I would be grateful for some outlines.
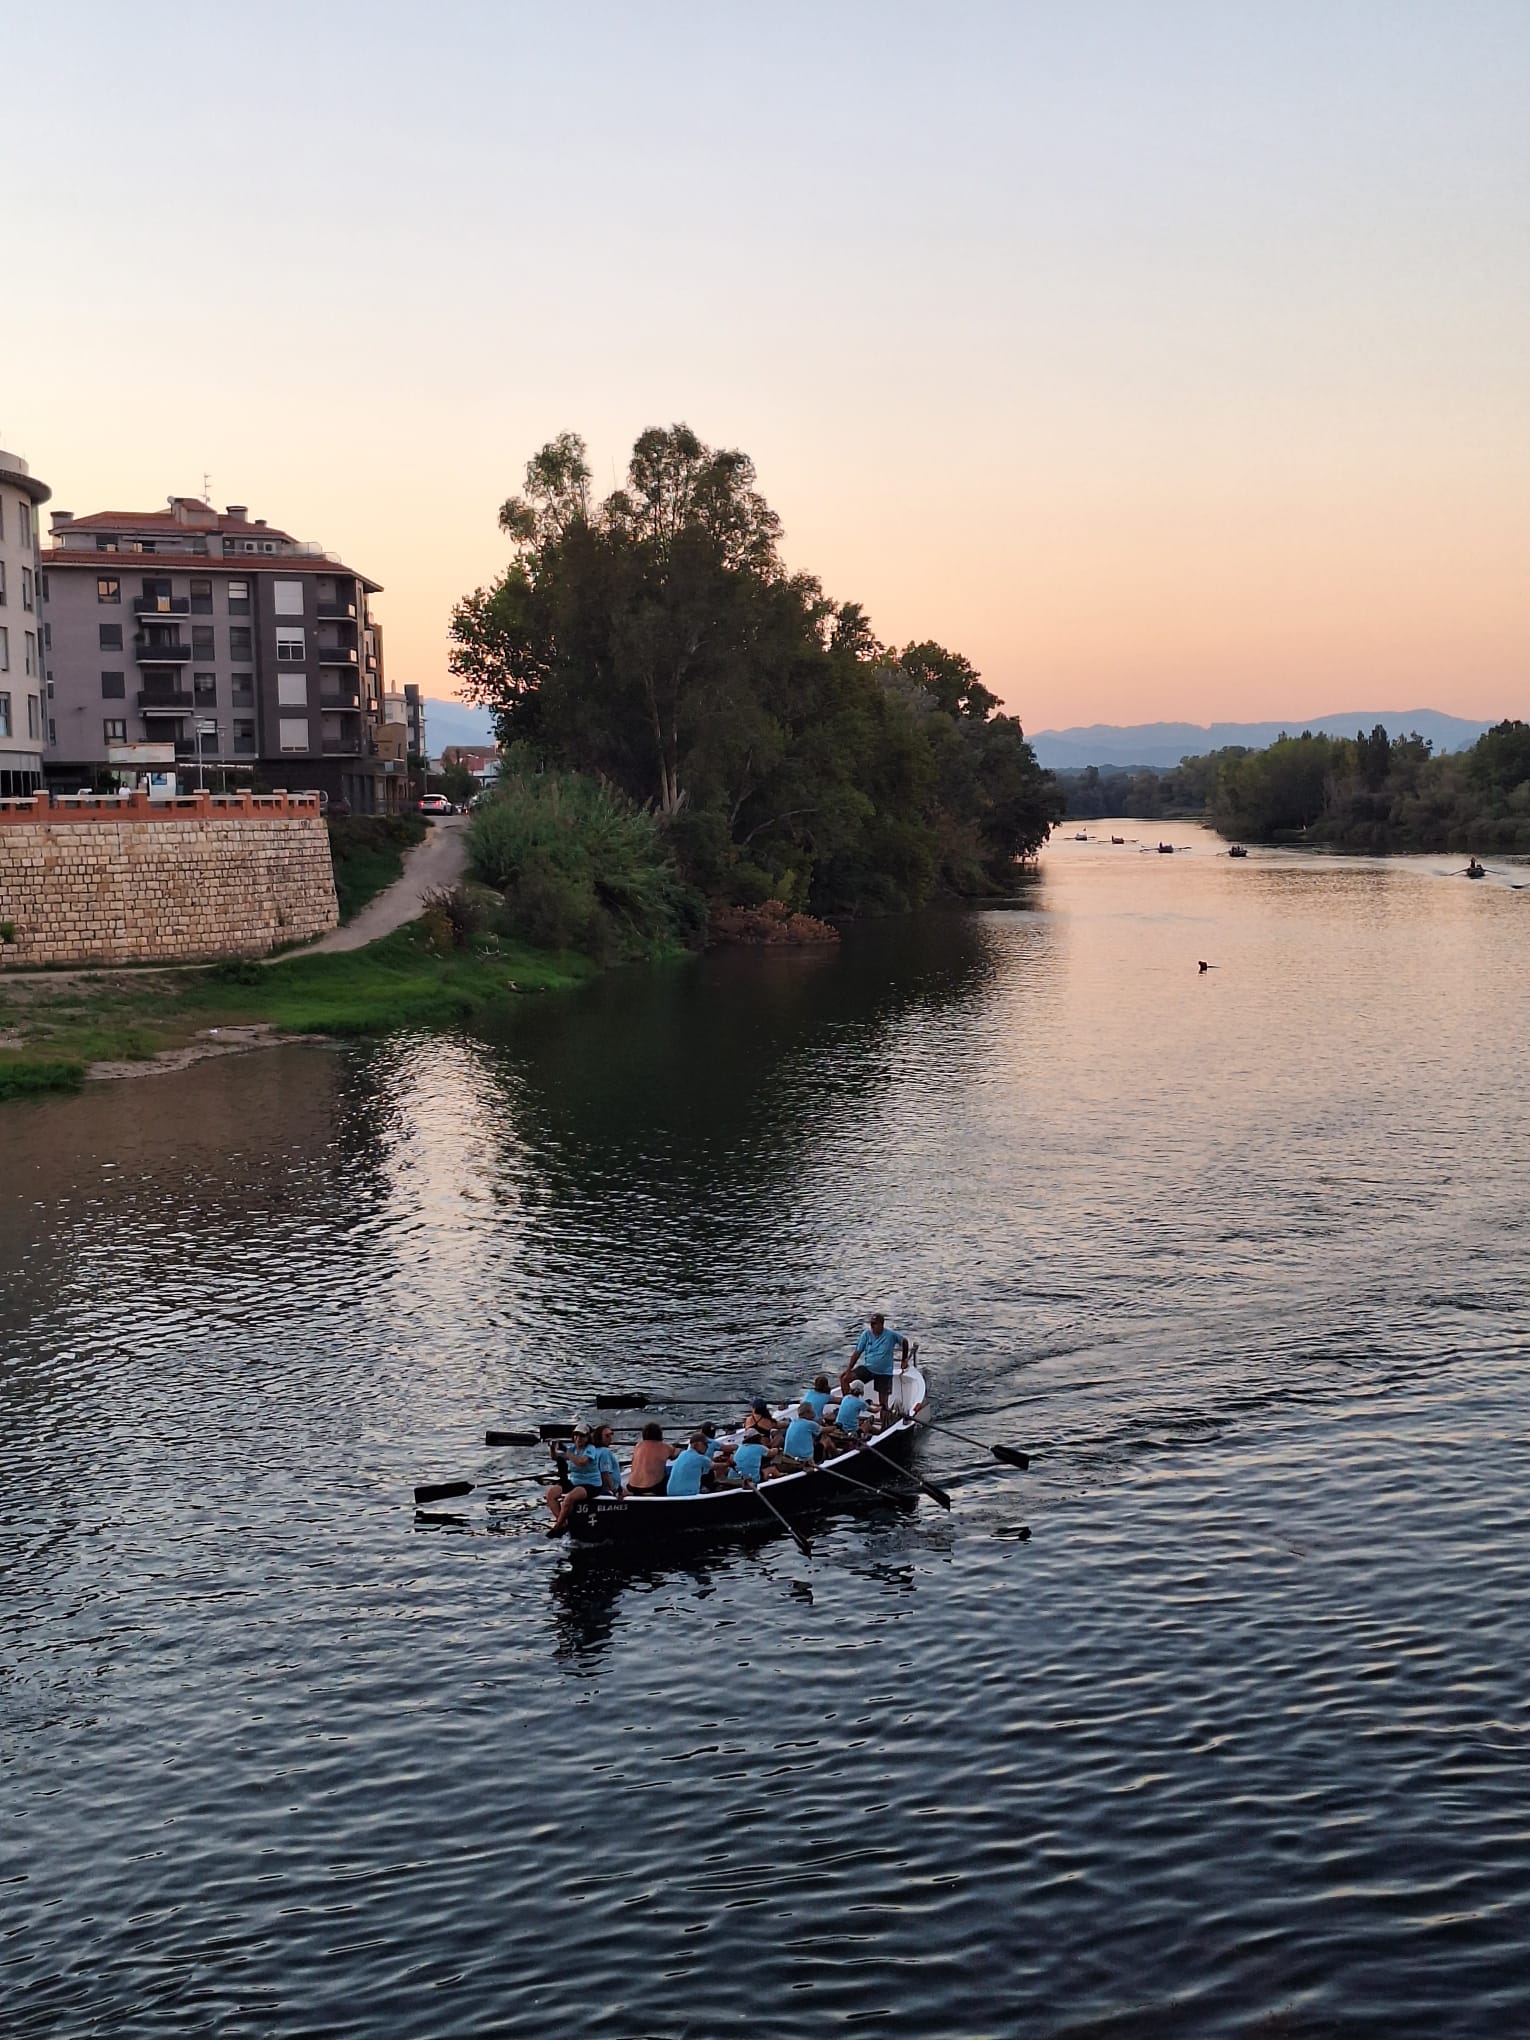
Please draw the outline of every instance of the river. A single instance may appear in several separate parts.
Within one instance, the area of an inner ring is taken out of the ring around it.
[[[7,2033],[774,2034],[1490,2033],[1530,2029],[1530,1615],[1526,1603],[1530,893],[1452,877],[1453,859],[1228,858],[1189,825],[1169,859],[1096,826],[1053,844],[1015,903],[852,929],[837,954],[725,954],[520,1005],[500,1036],[284,1049],[6,1108],[0,1120],[0,2001]],[[941,1416],[1034,1454],[1023,1476],[945,1435],[923,1451],[955,1505],[835,1519],[805,1558],[784,1538],[629,1570],[588,1563],[538,1531],[532,1453],[485,1450],[484,1427],[579,1413],[599,1388],[717,1400],[797,1385],[875,1304],[919,1339]],[[415,1524],[411,1484],[460,1474],[483,1483],[455,1523]]]

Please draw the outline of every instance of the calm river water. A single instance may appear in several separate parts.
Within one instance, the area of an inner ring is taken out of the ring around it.
[[[1186,826],[1175,858],[1064,839],[1014,907],[854,930],[836,955],[725,955],[520,1008],[502,1038],[284,1050],[18,1107],[0,1117],[0,2003],[6,2033],[736,2034],[1512,2033],[1530,2030],[1530,1615],[1527,1605],[1530,893],[1449,876],[1451,860],[1347,862],[1256,852],[1240,865]],[[956,1505],[831,1522],[807,1559],[781,1539],[628,1571],[581,1561],[535,1529],[529,1453],[486,1451],[484,1426],[579,1413],[602,1387],[738,1403],[760,1387],[795,1388],[875,1303],[921,1340],[940,1415],[1035,1454],[1023,1477],[946,1435],[924,1451]],[[486,1482],[455,1526],[414,1523],[411,1484],[460,1474]]]

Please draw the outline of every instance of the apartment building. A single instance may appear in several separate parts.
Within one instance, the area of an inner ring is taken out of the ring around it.
[[[41,555],[47,636],[47,775],[60,788],[89,784],[107,771],[175,770],[184,786],[249,778],[273,788],[322,791],[362,813],[398,811],[407,797],[407,731],[384,720],[381,633],[368,606],[379,585],[327,553],[230,504],[222,513],[200,499],[173,496],[164,512],[52,513],[51,544]]]
[[[0,798],[33,794],[43,785],[45,626],[41,603],[39,510],[52,492],[31,475],[26,460],[0,450]]]
[[[402,724],[406,732],[406,750],[411,788],[416,794],[424,792],[424,776],[428,770],[427,738],[424,701],[418,684],[406,683],[401,690],[391,689],[384,694],[385,719],[389,724]]]

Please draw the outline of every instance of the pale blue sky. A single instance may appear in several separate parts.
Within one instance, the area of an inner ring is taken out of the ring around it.
[[[392,676],[445,692],[444,629],[449,602],[500,564],[494,511],[538,443],[565,427],[583,432],[605,485],[642,427],[684,417],[710,440],[747,447],[787,525],[787,557],[868,606],[884,636],[935,635],[968,652],[1028,722],[1313,713],[1369,703],[1530,714],[1523,558],[1530,527],[1530,7],[1487,1],[1374,4],[675,7],[269,4],[248,12],[86,5],[9,22],[5,176],[13,237],[26,226],[34,317],[7,320],[0,440],[26,455],[70,510],[130,506],[201,486],[334,547],[382,580]]]

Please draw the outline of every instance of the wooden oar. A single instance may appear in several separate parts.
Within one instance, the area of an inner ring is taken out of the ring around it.
[[[948,1425],[919,1419],[924,1428],[948,1433],[969,1444],[988,1451],[1001,1462],[1014,1466],[1023,1471],[1030,1466],[1029,1456],[1021,1450],[1000,1444],[991,1444],[960,1432]]]
[[[474,1491],[475,1483],[466,1479],[441,1483],[416,1485],[413,1492],[415,1505],[419,1507],[443,1500],[464,1496]]]
[[[855,1449],[873,1454],[882,1463],[893,1467],[897,1471],[904,1474],[949,1513],[952,1505],[949,1493],[910,1468],[906,1468],[891,1460],[883,1453],[877,1452],[874,1444],[856,1440]]]
[[[485,1444],[490,1447],[527,1446],[543,1442],[542,1431],[504,1430],[490,1430],[485,1432]],[[568,1427],[568,1435],[572,1437],[572,1427]]]
[[[745,1483],[751,1487],[756,1497],[789,1533],[805,1556],[811,1558],[812,1554],[811,1546],[790,1521],[762,1491],[758,1484]]]
[[[883,1485],[860,1481],[827,1462],[817,1463],[814,1470],[820,1473],[826,1473],[868,1494],[879,1496],[901,1492],[896,1488],[890,1489]],[[900,1491],[905,1495],[917,1492],[917,1485],[911,1484],[903,1487]],[[896,1468],[900,1473],[904,1469]]]

